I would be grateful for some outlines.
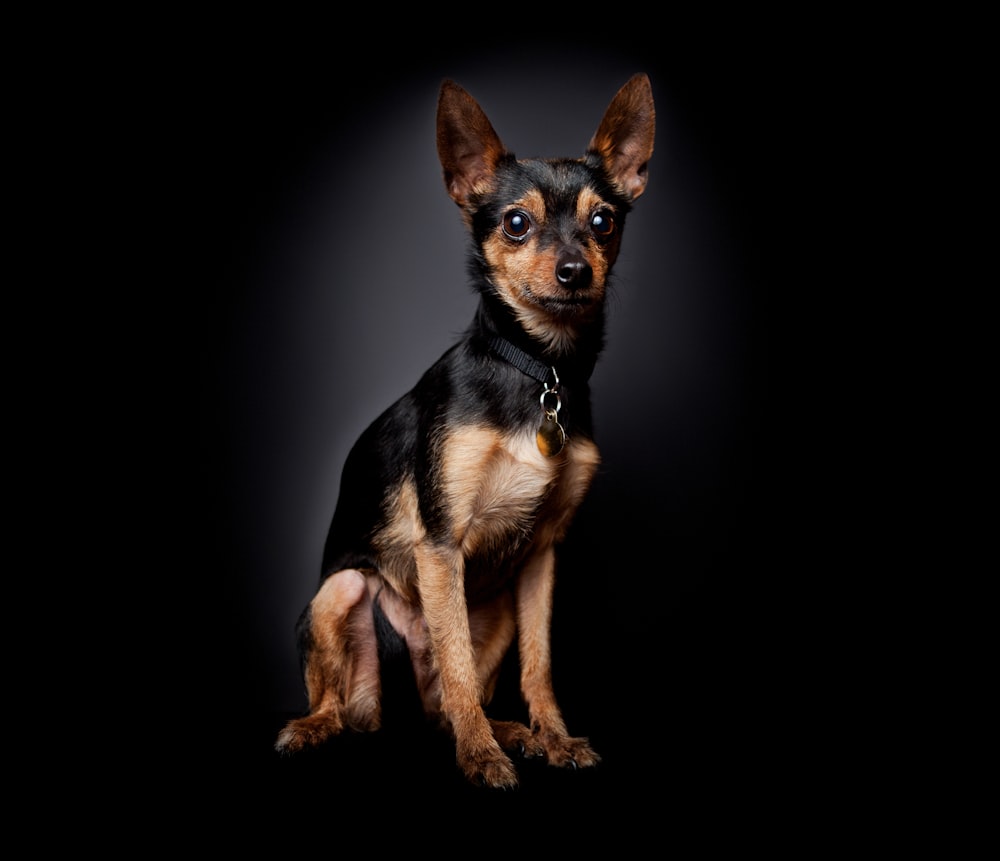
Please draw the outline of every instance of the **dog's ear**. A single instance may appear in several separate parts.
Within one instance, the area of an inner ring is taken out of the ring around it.
[[[608,107],[601,122],[588,147],[588,153],[597,155],[614,183],[631,201],[640,196],[646,188],[648,163],[653,151],[655,124],[655,113],[650,82],[646,74],[640,73],[633,76],[618,92]]]
[[[478,104],[461,86],[446,79],[442,84],[439,97],[437,115],[437,146],[446,188],[453,200],[463,209],[467,209],[471,195],[489,191],[492,186],[492,179],[497,163],[506,153],[505,148],[486,115]]]

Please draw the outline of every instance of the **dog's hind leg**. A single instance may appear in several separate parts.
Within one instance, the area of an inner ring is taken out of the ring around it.
[[[308,695],[309,715],[289,722],[281,732],[276,743],[276,750],[289,753],[320,744],[348,727],[359,730],[376,730],[381,724],[379,667],[371,597],[368,579],[360,570],[346,569],[327,577],[300,622],[306,690]]]

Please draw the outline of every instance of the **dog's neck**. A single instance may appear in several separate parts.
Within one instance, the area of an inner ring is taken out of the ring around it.
[[[490,296],[481,296],[480,304],[472,328],[483,336],[488,343],[497,339],[509,345],[494,351],[529,375],[541,381],[542,369],[555,368],[560,379],[569,382],[585,383],[589,380],[604,344],[604,319],[602,313],[574,343],[572,351],[556,351],[545,347],[527,333],[512,314],[501,302]]]

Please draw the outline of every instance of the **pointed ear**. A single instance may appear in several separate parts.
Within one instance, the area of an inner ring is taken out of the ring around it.
[[[446,188],[450,196],[460,207],[467,208],[472,193],[487,191],[491,188],[493,174],[497,164],[506,151],[486,115],[475,100],[461,87],[452,81],[446,79],[442,84],[438,102],[437,121],[437,146]]]
[[[655,125],[655,113],[650,82],[647,75],[641,73],[633,76],[618,92],[608,107],[597,131],[590,142],[588,152],[598,156],[615,185],[631,200],[640,196],[646,187],[648,162],[653,152]]]

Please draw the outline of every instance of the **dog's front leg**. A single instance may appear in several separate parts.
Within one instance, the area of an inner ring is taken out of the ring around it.
[[[497,788],[514,787],[518,782],[513,765],[496,740],[483,710],[483,690],[477,674],[464,587],[464,561],[458,549],[429,544],[426,540],[417,547],[418,582],[423,611],[440,676],[443,714],[450,724],[455,740],[458,764],[470,781]]]
[[[595,765],[601,759],[591,748],[587,739],[570,737],[554,695],[551,673],[551,619],[554,583],[555,557],[554,547],[550,545],[535,553],[522,571],[517,587],[517,607],[522,693],[528,706],[532,740],[543,749],[550,764],[557,766],[582,767]]]

